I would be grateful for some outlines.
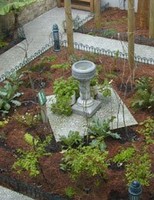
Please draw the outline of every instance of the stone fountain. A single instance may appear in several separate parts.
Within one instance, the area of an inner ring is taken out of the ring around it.
[[[96,111],[98,111],[101,106],[101,101],[97,100],[95,100],[91,97],[90,88],[90,81],[95,75],[96,71],[96,67],[94,63],[90,61],[86,60],[82,60],[77,62],[72,65],[72,76],[79,81],[79,84],[80,96],[77,100],[76,105],[75,103],[72,107],[74,113],[77,114],[84,116],[90,117],[96,113]]]

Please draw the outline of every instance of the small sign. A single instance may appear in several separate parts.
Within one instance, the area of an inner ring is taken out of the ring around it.
[[[47,100],[46,97],[46,95],[45,95],[43,90],[41,90],[38,94],[38,96],[39,102],[41,106],[45,104]]]

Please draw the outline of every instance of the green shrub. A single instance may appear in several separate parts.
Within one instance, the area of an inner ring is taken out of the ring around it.
[[[149,77],[142,77],[137,80],[136,81],[135,91],[136,90],[132,103],[133,104],[131,104],[134,109],[146,109],[153,110],[154,108],[154,89],[153,87],[154,79]]]
[[[67,186],[69,187],[65,188],[65,193],[68,198],[73,198],[76,193],[75,189],[73,187]]]
[[[83,139],[80,135],[78,131],[70,131],[67,137],[65,136],[61,136],[60,139],[61,143],[64,148],[70,148],[75,146],[75,147],[81,144],[83,140]]]
[[[45,155],[49,155],[49,153],[46,153],[46,148],[48,144],[49,144],[51,140],[51,136],[47,136],[45,140],[43,142],[38,138],[34,138],[31,134],[27,133],[26,133],[24,138],[27,143],[34,147],[33,150],[29,151],[25,151],[20,149],[17,150],[17,152],[19,155],[16,162],[13,164],[12,168],[16,170],[17,170],[18,173],[20,173],[25,170],[28,171],[30,176],[36,176],[40,173],[39,166],[39,158]]]
[[[149,144],[154,144],[154,119],[150,118],[147,118],[146,120],[139,124],[144,127],[140,130],[140,133],[144,135],[145,137],[146,143]]]
[[[132,158],[135,153],[136,149],[135,151],[134,147],[128,147],[127,149],[123,149],[117,154],[116,154],[112,160],[114,162],[118,164],[122,163],[126,163]]]
[[[143,154],[135,154],[126,166],[126,179],[129,185],[132,181],[138,180],[136,181],[139,181],[141,185],[146,186],[148,186],[150,182],[150,181],[154,176],[154,175],[151,170],[151,159],[148,153],[144,152]]]
[[[56,98],[56,102],[54,103],[52,103],[51,108],[52,112],[60,115],[64,115],[68,116],[72,114],[71,101],[72,95],[74,94],[78,94],[78,82],[71,77],[66,80],[62,78],[61,79],[57,79],[54,83],[53,90],[54,88],[54,93]]]
[[[107,160],[108,152],[106,151],[102,153],[99,149],[91,147],[92,146],[85,146],[81,147],[81,146],[76,149],[71,149],[67,150],[64,154],[64,157],[62,161],[61,168],[62,169],[70,172],[72,178],[74,179],[78,179],[82,176],[91,177],[97,176],[101,177],[100,176],[105,179],[106,178],[106,174],[107,168],[108,167]]]

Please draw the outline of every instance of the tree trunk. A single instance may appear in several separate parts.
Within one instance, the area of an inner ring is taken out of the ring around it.
[[[101,27],[101,0],[94,0],[94,9],[95,17],[94,18],[96,29],[100,29]]]
[[[68,43],[68,54],[70,55],[74,53],[74,49],[73,34],[73,23],[71,9],[71,0],[65,0],[64,3],[65,10],[66,26],[67,41]]]
[[[154,0],[150,0],[150,13],[149,26],[149,38],[154,38]]]
[[[134,36],[135,20],[134,4],[134,0],[128,0],[128,59],[129,67],[131,71],[131,75],[133,75],[134,67],[135,64],[134,59]]]
[[[149,0],[138,0],[138,15],[139,27],[142,29],[147,29],[149,26]]]

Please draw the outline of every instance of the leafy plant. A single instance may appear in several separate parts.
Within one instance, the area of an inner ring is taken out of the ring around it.
[[[126,163],[132,158],[135,153],[135,151],[136,151],[134,147],[128,147],[127,149],[123,149],[117,154],[116,154],[112,160],[114,162],[118,164],[122,163]]]
[[[62,160],[61,169],[69,171],[73,179],[78,179],[82,176],[92,177],[96,176],[100,176],[104,178],[106,178],[106,172],[108,165],[106,161],[107,161],[108,152],[106,151],[102,153],[98,148],[94,148],[90,146],[84,146],[82,147],[80,146],[76,149],[68,149],[64,154],[64,156]]]
[[[105,79],[102,85],[99,85],[99,92],[101,92],[101,94],[105,97],[111,96],[111,80],[110,82],[106,79]]]
[[[65,188],[65,193],[68,198],[73,198],[76,193],[75,189],[73,187],[67,186],[69,187]]]
[[[1,86],[0,89],[0,112],[4,113],[3,114],[3,115],[9,113],[9,111],[11,108],[11,106],[19,106],[22,104],[17,100],[15,99],[23,94],[24,93],[21,93],[17,92],[17,91],[19,87],[20,81],[19,82],[15,81],[14,82],[11,76],[9,80],[9,77],[8,80],[4,81],[4,86]]]
[[[75,147],[81,144],[83,139],[80,135],[78,131],[70,131],[67,137],[65,136],[61,136],[60,139],[61,143],[64,149],[65,148],[71,148],[75,146]]]
[[[50,137],[52,136],[47,136],[45,140],[43,142],[38,138],[34,138],[31,134],[27,133],[26,133],[24,138],[27,143],[34,147],[33,150],[29,151],[25,151],[21,149],[18,149],[17,152],[19,155],[16,162],[14,163],[12,167],[13,169],[17,170],[18,173],[20,173],[25,170],[28,171],[30,176],[36,176],[40,173],[39,166],[39,158],[45,155],[49,155],[49,153],[46,153],[46,148],[47,146],[50,142],[52,138]]]
[[[111,119],[107,119],[102,121],[98,118],[94,118],[89,125],[88,129],[88,133],[91,135],[96,136],[94,137],[103,136],[101,137],[105,138],[109,136],[113,137],[114,138],[119,139],[121,138],[119,134],[111,132],[110,127],[110,123],[114,121],[113,120],[116,118],[113,116],[112,115]]]
[[[56,97],[56,103],[52,103],[51,108],[51,109],[54,113],[67,115],[68,116],[72,114],[71,101],[72,95],[78,93],[78,82],[75,80],[71,78],[70,78],[66,80],[61,78],[62,79],[57,79],[54,83],[53,90],[54,88],[54,93]]]
[[[35,115],[31,113],[26,112],[25,115],[16,114],[16,116],[14,117],[18,122],[22,124],[30,127],[36,125],[39,121],[41,118],[39,114],[35,114]]]
[[[113,29],[106,29],[108,30],[104,30],[102,33],[103,37],[112,37],[116,35],[117,33],[117,31]]]
[[[135,154],[126,166],[126,178],[129,185],[132,181],[138,180],[142,186],[148,186],[150,182],[150,181],[154,176],[154,175],[151,170],[151,161],[150,157],[148,153],[144,152],[144,154]]]
[[[154,144],[154,119],[150,118],[147,118],[146,120],[139,124],[144,127],[140,130],[140,134],[141,132],[145,137],[147,145],[148,144]]]
[[[7,42],[0,40],[0,48],[7,46],[9,44]]]
[[[104,151],[106,148],[107,147],[104,140],[105,138],[110,136],[111,137],[118,139],[120,139],[121,138],[119,134],[111,132],[110,128],[110,124],[114,119],[116,117],[111,117],[111,119],[109,119],[102,121],[100,119],[96,118],[95,117],[89,125],[88,130],[88,135],[89,133],[91,140],[92,138],[92,142],[89,144],[93,147],[96,147],[100,149],[102,151]]]
[[[44,62],[42,63],[47,62],[51,62],[55,61],[57,57],[54,55],[50,55],[52,56],[46,56],[41,59],[41,62]]]
[[[4,120],[0,120],[0,128],[1,128],[5,127],[6,123],[7,125],[9,121],[8,119],[2,119]]]
[[[135,85],[136,92],[132,102],[132,107],[136,109],[149,109],[153,110],[154,108],[154,94],[153,81],[154,79],[149,77],[142,77],[137,80],[136,81],[136,87]]]

